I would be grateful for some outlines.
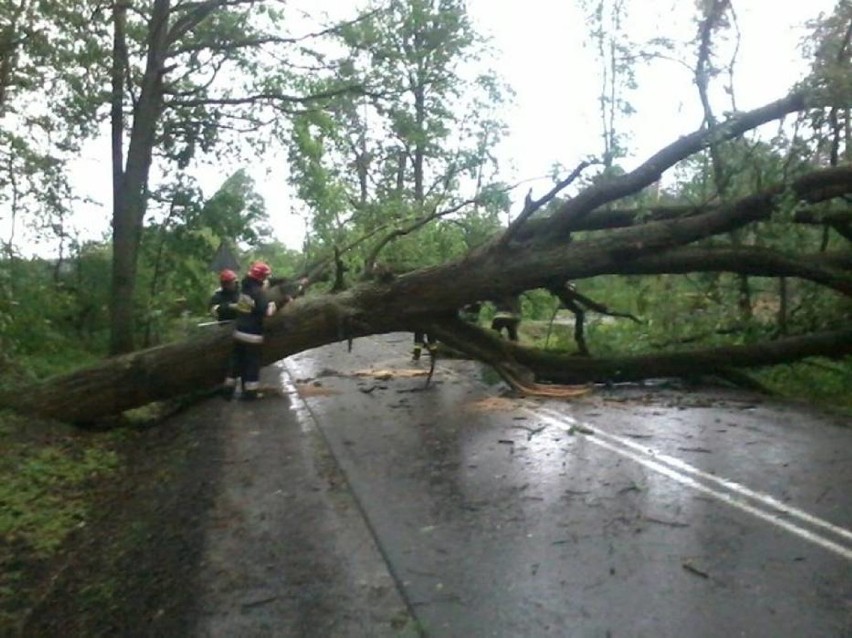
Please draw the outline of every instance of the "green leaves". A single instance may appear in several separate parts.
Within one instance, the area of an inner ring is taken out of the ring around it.
[[[296,118],[291,139],[291,179],[301,199],[311,207],[311,231],[320,246],[356,244],[362,260],[380,250],[383,259],[405,269],[450,255],[482,237],[474,218],[486,208],[505,204],[482,192],[497,167],[490,149],[498,143],[504,129],[496,114],[505,96],[504,86],[492,72],[482,71],[469,83],[462,68],[478,57],[483,45],[471,26],[463,2],[442,0],[389,1],[339,31],[339,40],[348,49],[339,65],[341,79],[354,79],[368,90],[355,101],[347,96],[331,100],[324,114],[310,113]],[[466,198],[479,202],[444,219],[441,211],[452,209]],[[495,227],[488,220],[478,226]],[[314,92],[323,84],[314,83]]]
[[[209,294],[210,278],[208,264],[217,246],[223,241],[232,246],[239,244],[246,246],[257,245],[264,231],[267,214],[263,200],[254,189],[254,182],[245,170],[239,170],[228,178],[212,196],[205,201],[200,191],[192,182],[178,181],[165,185],[153,193],[152,218],[148,221],[141,248],[140,282],[146,283],[147,299],[140,304],[147,309],[147,318],[155,322],[164,313],[173,313],[173,301],[178,298],[185,298],[187,307],[199,313],[204,311]]]

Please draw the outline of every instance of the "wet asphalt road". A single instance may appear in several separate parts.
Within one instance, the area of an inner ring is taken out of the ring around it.
[[[476,363],[441,360],[429,389],[409,359],[410,334],[357,339],[350,354],[341,343],[289,358],[280,369],[284,390],[300,392],[252,409],[272,421],[310,437],[314,458],[320,449],[348,488],[340,498],[350,503],[329,520],[329,502],[311,504],[319,524],[309,536],[326,574],[313,587],[328,583],[331,594],[316,592],[328,605],[338,598],[351,608],[346,622],[310,629],[311,620],[276,628],[274,607],[281,596],[271,576],[255,575],[261,617],[246,613],[246,588],[239,589],[240,601],[215,582],[237,562],[245,566],[245,534],[255,534],[249,520],[239,533],[221,532],[210,540],[204,635],[365,636],[421,634],[440,637],[517,636],[852,636],[852,430],[836,418],[730,391],[692,393],[635,387],[601,390],[574,402],[535,401],[500,396],[502,386],[485,384]],[[259,426],[252,459],[240,471],[244,485],[278,472],[274,444]],[[290,454],[289,484],[298,492],[305,463]],[[295,527],[287,500],[268,511],[280,513],[283,526]],[[284,573],[269,566],[274,557],[261,559],[267,573]],[[248,494],[229,497],[244,509]],[[235,420],[247,406],[233,404]],[[271,515],[258,503],[254,516]],[[357,540],[340,541],[342,531]]]

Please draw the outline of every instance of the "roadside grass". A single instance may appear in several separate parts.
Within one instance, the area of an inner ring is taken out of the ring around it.
[[[123,491],[129,456],[146,430],[196,400],[198,396],[188,396],[167,402],[152,403],[103,422],[97,430],[0,411],[0,530],[0,635],[20,635],[22,625],[30,612],[50,591],[53,581],[65,567],[81,538],[90,532],[89,524],[104,515],[103,507]],[[41,354],[1,360],[2,386],[25,388],[27,384],[70,371],[98,360],[98,354],[73,347],[62,351],[47,348]]]
[[[755,374],[759,381],[771,390],[783,396],[817,405],[831,408],[846,416],[852,417],[852,360],[835,361],[819,358],[815,358],[794,364],[775,367],[760,371]]]
[[[82,431],[60,423],[26,418],[3,411],[0,415],[0,446],[5,451],[0,459],[0,600],[0,635],[13,635],[30,608],[36,603],[53,570],[66,542],[73,533],[83,529],[94,513],[93,509],[105,484],[115,481],[121,465],[117,447],[125,436],[123,432],[94,433]]]
[[[56,550],[70,531],[86,521],[86,490],[92,481],[117,470],[118,460],[115,452],[105,448],[101,442],[80,443],[68,437],[65,441],[49,443],[45,445],[20,440],[4,446],[12,454],[5,454],[0,464],[2,479],[0,486],[0,500],[4,505],[0,519],[0,532],[5,540],[30,546],[37,557],[48,555]],[[5,439],[8,432],[8,425],[4,423],[0,426]]]

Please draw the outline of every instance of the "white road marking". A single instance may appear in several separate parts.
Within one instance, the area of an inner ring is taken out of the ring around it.
[[[301,428],[302,432],[311,432],[315,427],[315,423],[308,405],[299,393],[292,379],[292,374],[284,359],[274,364],[279,370],[279,379],[280,385],[283,391],[290,399],[290,409],[295,413]]]
[[[551,410],[537,406],[534,410],[525,406],[520,409],[527,414],[561,428],[576,431],[591,443],[630,459],[683,485],[708,495],[735,508],[752,515],[832,552],[852,562],[852,549],[840,543],[846,541],[852,543],[852,532],[780,501],[769,495],[751,489],[736,482],[707,473],[679,459],[638,444],[630,439],[609,433],[597,426]],[[809,530],[790,520],[792,518],[840,538],[841,542],[827,538],[819,532]],[[461,378],[454,370],[444,369],[444,373],[450,377]],[[593,431],[592,435],[585,436],[577,427]],[[298,396],[292,384],[283,383],[286,388]],[[713,483],[723,489],[714,488]]]
[[[570,431],[579,427],[593,431],[585,440],[634,461],[675,481],[768,522],[801,538],[824,548],[848,560],[852,560],[852,548],[824,536],[826,532],[852,543],[852,532],[801,510],[781,502],[769,495],[758,492],[732,481],[709,474],[678,459],[638,444],[631,440],[604,431],[599,427],[544,408],[533,409],[523,408],[531,416]],[[801,522],[825,531],[813,531],[802,527]]]

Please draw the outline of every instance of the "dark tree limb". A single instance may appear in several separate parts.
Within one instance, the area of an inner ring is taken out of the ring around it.
[[[645,255],[620,266],[618,272],[625,274],[681,274],[693,272],[723,272],[766,277],[797,277],[815,282],[848,296],[852,296],[852,273],[841,270],[840,266],[844,265],[848,268],[852,254],[826,256],[822,254],[799,256],[788,256],[772,249],[753,246],[735,247],[685,247],[673,249],[656,255]]]
[[[655,154],[635,170],[591,187],[567,202],[549,219],[547,236],[555,240],[562,240],[571,227],[599,207],[637,192],[659,180],[663,172],[678,162],[713,144],[740,136],[745,132],[794,112],[802,110],[806,106],[805,94],[795,93],[773,103],[738,115],[725,122],[706,129],[701,129],[676,141]]]
[[[571,231],[596,231],[627,227],[657,221],[677,219],[718,210],[722,205],[715,203],[700,205],[674,205],[624,209],[610,208],[593,212],[572,227]],[[833,227],[852,225],[852,209],[825,211],[810,207],[797,210],[792,219],[793,223],[820,226],[827,224]]]
[[[817,203],[841,197],[852,191],[852,166],[820,169],[793,180],[789,185],[779,184],[769,187],[758,193],[723,204],[657,206],[640,209],[621,209],[597,210],[566,225],[567,232],[609,230],[663,221],[683,219],[700,215],[717,213],[722,210],[745,205],[762,197],[765,204],[763,215],[756,215],[752,221],[767,220],[777,209],[777,198],[788,188],[802,201]],[[792,221],[805,224],[844,223],[852,221],[844,211],[821,213],[807,207],[796,213]],[[549,231],[549,220],[530,220],[522,234],[527,238],[544,237]]]
[[[813,356],[837,359],[852,355],[852,330],[846,330],[786,338],[758,345],[724,347],[667,354],[604,359],[583,359],[513,346],[512,350],[513,359],[519,364],[535,370],[543,378],[555,383],[568,384],[586,383],[591,381],[608,382],[625,382],[653,378],[703,376],[715,374],[724,374],[733,367],[760,367],[789,363]]]
[[[589,356],[590,354],[585,338],[585,320],[586,310],[589,309],[600,314],[615,317],[629,318],[637,323],[641,323],[639,319],[629,313],[623,313],[612,311],[605,305],[597,302],[589,297],[578,292],[571,282],[552,282],[547,287],[548,291],[559,299],[561,306],[570,311],[575,316],[574,329],[574,339],[577,344],[579,354],[583,356]]]
[[[604,304],[597,302],[591,298],[577,291],[568,281],[560,285],[552,285],[548,287],[549,292],[558,298],[566,307],[570,304],[576,306],[580,305],[587,309],[603,315],[621,318],[628,318],[637,323],[641,323],[641,321],[631,313],[625,313],[611,310]]]
[[[336,245],[334,248],[334,259],[335,271],[334,280],[330,292],[335,293],[345,289],[345,273],[348,269],[344,263],[341,256],[341,251]]]
[[[575,318],[574,329],[574,339],[577,344],[579,354],[583,356],[591,356],[585,338],[585,310],[583,306],[578,303],[572,298],[568,297],[563,301],[563,305],[574,314]]]
[[[506,245],[534,213],[540,210],[557,196],[561,192],[577,179],[590,164],[589,162],[583,161],[565,178],[556,183],[553,188],[540,198],[536,200],[531,199],[531,193],[527,196],[523,209],[518,216],[509,226],[498,242],[502,245]]]
[[[303,105],[317,102],[321,100],[348,94],[359,93],[363,91],[363,87],[354,84],[304,95],[286,94],[278,91],[252,94],[235,97],[217,97],[209,96],[194,98],[185,98],[175,97],[165,102],[166,106],[173,107],[225,106],[239,106],[272,105],[285,110],[288,105],[298,104]]]

